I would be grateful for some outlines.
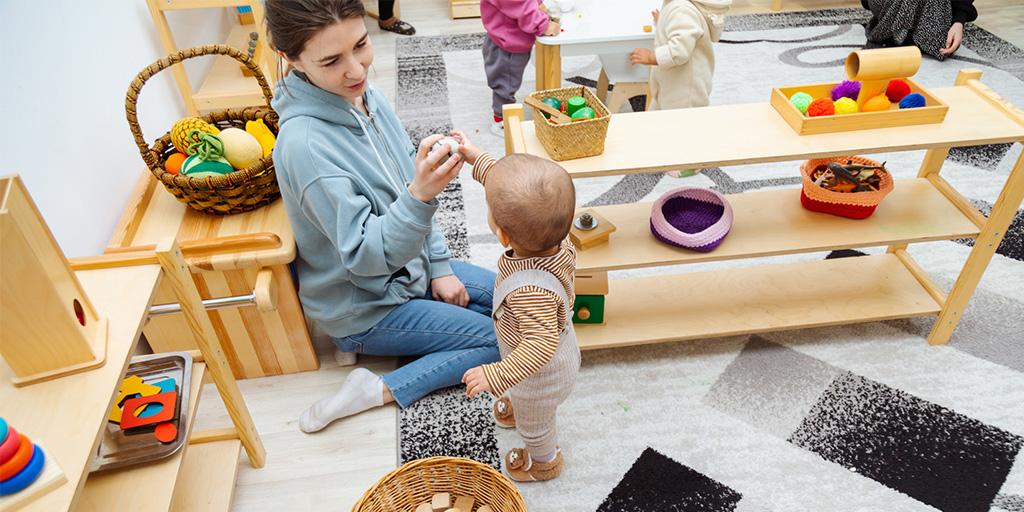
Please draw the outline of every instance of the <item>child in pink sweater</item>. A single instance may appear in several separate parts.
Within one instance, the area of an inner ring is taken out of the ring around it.
[[[515,103],[515,95],[522,83],[524,70],[530,58],[531,50],[537,37],[556,35],[560,32],[559,24],[550,18],[541,5],[541,0],[480,0],[481,19],[488,36],[484,41],[483,54],[488,85],[492,90],[492,100],[493,118],[492,133],[503,136],[503,124],[502,105]]]

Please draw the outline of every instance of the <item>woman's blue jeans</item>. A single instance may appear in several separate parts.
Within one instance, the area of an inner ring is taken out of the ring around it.
[[[423,356],[384,376],[383,380],[398,404],[403,408],[435,390],[459,384],[466,370],[480,365],[495,362],[500,359],[493,322],[491,317],[493,292],[496,275],[491,271],[468,263],[451,260],[451,266],[454,273],[466,288],[470,299],[469,305],[465,308],[434,300],[429,286],[425,298],[412,300],[397,307],[375,326],[365,332],[339,339],[334,339],[335,344],[343,351],[379,356]]]

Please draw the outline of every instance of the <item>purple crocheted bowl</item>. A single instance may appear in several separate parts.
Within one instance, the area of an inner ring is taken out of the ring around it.
[[[721,194],[708,189],[692,187],[682,187],[665,193],[653,205],[650,223],[651,233],[660,241],[671,245],[702,252],[708,252],[716,248],[730,231],[733,219],[733,213],[730,205]]]

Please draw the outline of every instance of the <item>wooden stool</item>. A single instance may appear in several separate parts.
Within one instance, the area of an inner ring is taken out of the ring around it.
[[[649,66],[631,64],[627,55],[617,54],[611,55],[598,55],[602,68],[596,91],[598,98],[605,103],[611,113],[617,113],[623,104],[633,97],[647,94],[647,106],[650,102],[649,85]],[[609,84],[615,84],[609,99],[608,97]]]

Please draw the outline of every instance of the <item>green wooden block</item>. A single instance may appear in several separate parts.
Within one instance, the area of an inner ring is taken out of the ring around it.
[[[604,323],[604,317],[605,295],[578,295],[575,297],[574,308],[573,322],[583,324],[600,324]],[[589,317],[585,320],[579,317],[581,308],[586,308],[589,313]]]

